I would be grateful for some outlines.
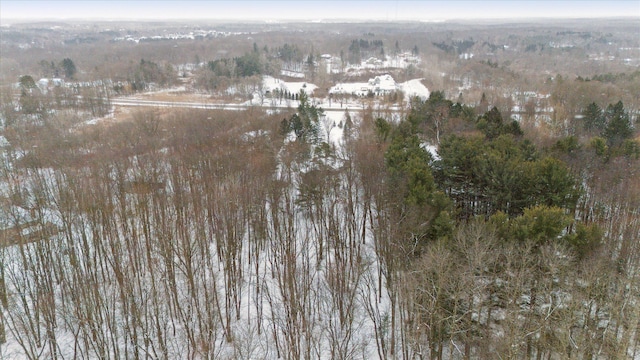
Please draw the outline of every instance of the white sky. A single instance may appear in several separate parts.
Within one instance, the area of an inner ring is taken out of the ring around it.
[[[485,19],[562,18],[628,17],[640,17],[640,0],[568,0],[560,1],[546,0],[524,1],[517,0],[469,1],[456,0],[450,1],[438,1],[434,0],[420,1],[392,0],[370,1],[336,0],[314,1],[297,0],[279,1],[199,1],[195,0],[179,1],[120,1],[62,1],[54,0],[48,1],[0,0],[0,21],[5,22],[10,19],[209,19],[250,20],[310,20],[333,19],[374,20],[392,21],[403,20]]]

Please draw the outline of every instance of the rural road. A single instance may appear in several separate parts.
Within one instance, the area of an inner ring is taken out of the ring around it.
[[[164,107],[183,108],[204,109],[227,110],[244,110],[254,107],[269,110],[284,110],[295,107],[291,106],[266,106],[242,104],[223,104],[196,102],[168,101],[160,101],[136,99],[113,98],[109,99],[112,105],[130,107]],[[351,104],[342,108],[333,107],[327,108],[320,105],[325,113],[328,112],[337,112],[344,113],[345,110],[354,111],[364,110],[362,106],[355,106]],[[391,108],[390,110],[394,112],[399,112],[403,110],[399,108]]]

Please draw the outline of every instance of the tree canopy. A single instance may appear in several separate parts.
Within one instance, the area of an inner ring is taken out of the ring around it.
[[[318,143],[320,139],[320,119],[323,117],[324,113],[323,109],[314,105],[309,102],[308,96],[302,89],[298,95],[299,99],[299,104],[297,113],[293,115],[288,119],[284,119],[281,123],[281,133],[286,134],[292,131],[294,132],[297,141],[308,143]]]
[[[583,121],[584,129],[588,131],[596,130],[600,132],[604,130],[606,124],[602,109],[599,105],[594,102],[592,102],[584,109],[583,114]]]
[[[61,66],[63,69],[65,76],[66,79],[73,79],[77,71],[76,67],[73,61],[69,58],[62,59]]]
[[[634,131],[632,127],[629,114],[625,110],[622,101],[617,102],[619,103],[609,105],[604,114],[606,126],[602,134],[610,146],[619,145],[625,140],[629,138],[633,135]]]
[[[468,138],[456,136],[451,136],[444,139],[440,146],[439,153],[441,160],[436,163],[436,178],[440,187],[455,201],[461,219],[480,215],[489,216],[499,210],[511,216],[521,214],[525,208],[537,205],[555,206],[570,209],[575,205],[579,192],[578,184],[566,165],[559,160],[548,157],[541,157],[528,141],[518,141],[509,135],[502,135],[494,139],[475,137]]]

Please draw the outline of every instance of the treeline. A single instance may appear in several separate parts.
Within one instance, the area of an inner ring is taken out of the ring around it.
[[[58,63],[51,61],[41,60],[39,64],[41,68],[41,72],[43,76],[57,78],[63,75],[67,80],[73,79],[77,71],[76,65],[71,58],[65,58]]]
[[[640,253],[635,245],[639,232],[637,188],[626,182],[611,193],[596,183],[606,180],[585,171],[601,172],[584,163],[578,167],[575,158],[570,168],[553,149],[536,149],[517,124],[503,120],[496,108],[478,117],[463,116],[463,126],[452,103],[435,91],[425,103],[415,100],[409,118],[396,126],[377,120],[374,127],[384,153],[388,203],[386,216],[392,251],[386,264],[405,277],[397,290],[402,304],[405,336],[430,358],[490,358],[495,356],[510,358],[634,357],[638,349],[638,311],[625,311],[626,305],[638,301],[638,280],[636,272]],[[446,128],[445,123],[454,121],[458,129],[441,138],[436,159],[425,149],[421,139],[434,137],[429,130]],[[622,157],[627,165],[637,171],[637,160]],[[408,351],[401,354],[406,358],[416,354]],[[613,194],[621,189],[628,197]],[[625,175],[629,182],[633,182],[633,175]]]
[[[258,53],[254,52],[252,53],[248,53],[242,56],[231,59],[227,58],[210,61],[207,64],[208,69],[213,72],[216,76],[237,77],[246,77],[256,75],[262,75],[264,67]]]
[[[475,41],[471,39],[467,39],[463,40],[451,41],[448,43],[444,41],[438,42],[432,42],[432,45],[439,49],[448,53],[457,54],[465,53],[475,45]]]
[[[604,83],[610,83],[614,84],[621,81],[636,81],[640,76],[640,71],[635,71],[629,74],[625,73],[610,73],[593,75],[591,78],[587,77],[583,78],[584,77],[578,77],[578,81],[596,81]]]
[[[130,64],[118,78],[113,78],[108,80],[116,83],[112,90],[118,93],[129,93],[147,90],[151,86],[169,86],[174,84],[177,79],[177,73],[172,65],[168,63],[160,64],[156,62],[143,59],[136,63]],[[58,63],[46,60],[41,60],[38,64],[40,68],[40,74],[46,78],[58,78],[62,76],[68,81],[75,80],[75,76],[78,71],[73,60],[69,58],[65,58]]]
[[[20,126],[46,122],[52,119],[56,119],[55,111],[67,111],[74,112],[73,117],[80,118],[79,114],[92,117],[100,117],[106,115],[111,109],[110,97],[114,91],[110,82],[101,81],[81,86],[70,86],[52,81],[47,82],[44,86],[35,82],[31,75],[24,75],[19,78],[17,93],[10,91],[4,93],[0,107],[0,112],[3,126],[8,127],[15,125]]]
[[[291,44],[285,43],[283,46],[276,48],[277,57],[281,60],[286,64],[296,63],[300,63],[304,61],[304,52],[295,44]]]
[[[163,66],[160,65],[155,62],[141,59],[138,65],[130,69],[126,79],[130,86],[130,90],[124,87],[118,87],[114,90],[120,92],[129,90],[135,92],[144,91],[150,88],[150,86],[166,86],[173,85],[177,79],[177,73],[171,64],[167,63]]]
[[[268,48],[261,51],[254,42],[253,51],[245,53],[244,55],[232,58],[224,58],[208,61],[205,67],[199,70],[196,74],[196,86],[202,89],[213,92],[224,92],[234,84],[237,91],[240,88],[248,86],[249,82],[254,87],[259,87],[262,75],[273,75],[276,71],[280,69],[278,64],[274,63],[274,58],[269,55]]]
[[[369,57],[379,57],[384,60],[385,56],[384,45],[382,40],[376,40],[354,39],[349,46],[348,51],[348,61],[353,64],[359,64],[363,60]]]
[[[196,86],[207,91],[222,92],[232,87],[236,89],[248,86],[258,87],[259,78],[265,75],[274,75],[279,74],[281,70],[291,71],[299,73],[309,71],[309,75],[314,76],[317,65],[316,61],[319,57],[311,48],[310,53],[305,53],[295,44],[286,43],[282,46],[269,48],[265,46],[261,48],[254,42],[253,50],[241,56],[230,58],[224,58],[208,61],[205,66],[196,73]],[[290,97],[298,95],[292,93]]]

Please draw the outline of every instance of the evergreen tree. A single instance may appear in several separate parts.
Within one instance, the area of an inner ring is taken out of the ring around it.
[[[73,79],[74,75],[75,75],[77,70],[75,65],[73,61],[70,58],[66,58],[62,60],[61,66],[64,70],[65,78],[69,79]]]
[[[605,120],[602,109],[595,102],[591,102],[586,108],[583,112],[584,120],[584,129],[588,131],[594,130],[603,131],[605,127]]]
[[[22,91],[28,92],[31,89],[36,88],[36,85],[34,80],[32,76],[28,75],[24,75],[19,78],[19,83]]]
[[[438,190],[430,166],[433,160],[429,152],[421,146],[421,142],[411,123],[403,121],[392,131],[391,142],[385,153],[385,162],[388,172],[388,191],[399,212],[398,217],[402,219],[410,236],[414,253],[420,253],[414,247],[424,245],[418,240],[425,239],[433,240],[450,236],[453,229],[453,221],[449,212],[451,203],[444,193]]]
[[[504,213],[498,213],[490,217],[490,221],[496,228],[499,237],[505,240],[514,240],[521,243],[530,242],[535,246],[543,245],[560,239],[565,228],[571,224],[571,218],[559,207],[541,205],[524,209],[523,214],[511,218],[505,217]]]
[[[294,131],[297,141],[313,143],[318,143],[320,139],[320,120],[324,114],[324,111],[320,108],[310,104],[306,93],[302,90],[295,96],[300,98],[300,103],[298,107],[298,112],[291,117],[288,121],[286,119],[281,122],[281,132],[286,133],[290,131]]]
[[[241,57],[235,58],[236,71],[236,75],[240,77],[247,77],[255,75],[260,75],[263,70],[263,66],[261,62],[260,56],[258,52],[253,52],[251,53],[247,53]]]
[[[41,104],[39,99],[34,92],[38,93],[36,84],[32,76],[28,75],[24,75],[19,78],[20,90],[20,96],[19,101],[22,112],[26,114],[34,114],[38,112],[41,108]]]
[[[476,108],[476,114],[479,115],[480,115],[486,112],[489,106],[489,104],[485,93],[483,92],[479,103]]]
[[[622,101],[620,101],[614,105],[610,104],[605,112],[605,116],[607,124],[602,134],[610,146],[620,145],[623,141],[633,136],[634,131],[631,125],[629,114],[625,110]]]
[[[344,119],[343,131],[343,135],[345,139],[349,139],[351,136],[353,132],[353,127],[354,125],[348,110],[349,109],[345,110]]]
[[[411,111],[408,118],[412,125],[417,128],[423,128],[427,133],[432,134],[438,144],[444,126],[447,122],[452,111],[453,104],[450,100],[446,99],[445,95],[443,91],[432,91],[427,101],[422,101],[419,97],[414,97],[411,101]]]
[[[374,124],[376,136],[379,143],[381,143],[386,142],[392,128],[390,123],[384,119],[379,117],[375,120]]]
[[[454,136],[445,137],[438,150],[441,159],[435,163],[435,172],[437,183],[456,203],[461,218],[470,218],[477,215],[489,216],[499,210],[511,216],[522,214],[525,208],[538,205],[555,206],[567,209],[574,209],[579,193],[577,182],[570,172],[567,166],[558,160],[550,158],[540,159],[528,142],[520,141],[509,135],[502,135],[494,139],[478,137],[465,138]]]
[[[477,122],[477,128],[483,132],[488,139],[494,139],[503,134],[510,134],[516,136],[520,136],[523,134],[518,123],[516,121],[506,124],[504,122],[500,112],[495,106],[493,108],[480,117]]]

